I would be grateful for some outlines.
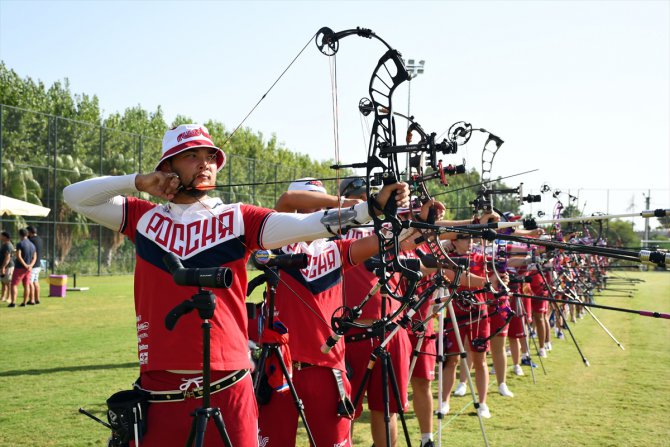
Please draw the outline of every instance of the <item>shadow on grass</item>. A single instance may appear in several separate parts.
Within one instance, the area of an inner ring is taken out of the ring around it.
[[[113,369],[133,368],[137,368],[137,362],[128,362],[130,363],[112,364],[88,365],[67,366],[55,368],[37,369],[13,370],[2,372],[0,372],[0,377],[10,377],[24,375],[38,375],[62,372],[86,371],[90,370]]]

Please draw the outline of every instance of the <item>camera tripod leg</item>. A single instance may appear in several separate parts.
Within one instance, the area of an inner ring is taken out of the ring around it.
[[[215,408],[212,417],[214,421],[216,427],[221,437],[224,441],[225,447],[232,447],[232,444],[225,428],[225,425],[223,420],[222,415],[218,408]]]
[[[528,322],[529,318],[521,297],[515,296],[517,313],[518,313],[521,320],[523,332],[523,339],[525,342],[525,348],[528,356],[528,360],[530,365],[530,370],[533,384],[536,384],[536,379],[532,360],[533,358],[530,353],[530,342],[529,344],[530,335],[528,329],[530,325]],[[520,348],[523,352],[524,345],[520,343]],[[545,373],[546,376],[546,370]]]
[[[392,363],[390,359],[390,354],[387,350],[385,355],[384,360],[387,364],[386,370],[390,381],[396,402],[398,406],[398,416],[401,421],[406,441],[406,446],[411,447],[411,442],[407,425],[404,415],[404,411],[399,388],[397,380],[394,369]],[[386,394],[388,397],[388,390]]]
[[[255,392],[257,392],[260,383],[261,377],[264,371],[268,356],[273,355],[277,360],[282,374],[286,381],[293,399],[296,409],[302,421],[308,437],[311,446],[316,446],[311,430],[307,421],[303,403],[298,395],[281,353],[279,344],[267,343],[263,345],[262,353],[258,363],[258,372],[254,385]]]
[[[221,412],[218,408],[198,408],[193,414],[194,417],[188,439],[187,440],[186,447],[204,447],[204,440],[207,424],[210,418],[212,418],[226,447],[232,447],[231,441],[226,431]]]
[[[475,392],[475,387],[472,380],[469,369],[465,349],[461,338],[457,318],[453,307],[453,303],[450,299],[447,304],[447,309],[448,309],[452,325],[460,354],[461,363],[461,367],[465,369],[468,382],[473,401],[474,407],[477,415],[485,446],[489,447],[488,439],[487,438],[482,416],[478,410],[480,406],[479,399]]]
[[[295,405],[305,428],[309,440],[312,447],[316,446],[313,436],[308,423],[306,419],[306,415],[304,409],[304,404],[298,395],[282,357],[278,346],[271,347],[271,351],[278,358],[280,367],[289,387]]]

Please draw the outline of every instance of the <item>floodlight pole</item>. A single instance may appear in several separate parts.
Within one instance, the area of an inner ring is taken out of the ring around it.
[[[409,74],[408,92],[407,113],[407,117],[411,117],[410,111],[411,93],[411,80],[419,75],[424,73],[425,60],[420,60],[416,63],[415,59],[408,59],[406,60],[402,59]],[[407,153],[406,161],[407,171],[406,170],[408,177],[410,173],[409,158],[411,154]],[[409,128],[410,122],[408,120],[407,125],[408,130]]]

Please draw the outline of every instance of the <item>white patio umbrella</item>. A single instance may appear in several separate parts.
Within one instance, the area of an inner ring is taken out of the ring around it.
[[[1,195],[0,196],[0,216],[4,215],[25,216],[39,216],[44,217],[48,215],[51,209],[44,207],[20,200]]]

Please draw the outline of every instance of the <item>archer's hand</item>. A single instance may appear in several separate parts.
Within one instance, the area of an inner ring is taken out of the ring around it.
[[[145,192],[155,197],[167,200],[172,200],[177,192],[181,184],[179,177],[176,173],[169,173],[160,171],[156,171],[146,174],[138,174],[135,179],[135,185],[138,191]]]
[[[482,214],[479,220],[480,224],[485,224],[493,222],[494,223],[500,222],[500,215],[494,211],[489,211]]]
[[[346,198],[342,201],[341,208],[348,208],[356,205],[364,201],[360,199],[350,198]]]
[[[488,278],[491,284],[494,289],[499,289],[501,285],[500,282],[495,274],[491,274]],[[500,279],[501,279],[504,286],[507,286],[509,282],[509,276],[506,272],[501,274],[500,275]]]
[[[440,221],[443,217],[446,209],[444,205],[440,202],[431,199],[422,205],[422,207],[419,216],[424,222],[427,221],[431,207],[435,209],[435,221]]]
[[[376,199],[378,204],[382,208],[384,208],[388,200],[391,196],[394,191],[395,193],[395,200],[398,208],[404,208],[409,207],[409,198],[410,196],[409,187],[404,181],[383,186]],[[382,212],[378,211],[376,212],[380,213]]]

